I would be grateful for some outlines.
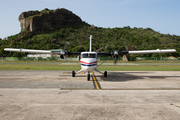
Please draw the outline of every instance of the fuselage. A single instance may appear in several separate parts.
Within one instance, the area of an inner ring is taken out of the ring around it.
[[[97,52],[82,52],[81,55],[81,61],[80,59],[81,63],[81,67],[84,72],[91,72],[96,70],[97,68],[97,62],[98,58],[97,60],[98,55],[97,57]]]

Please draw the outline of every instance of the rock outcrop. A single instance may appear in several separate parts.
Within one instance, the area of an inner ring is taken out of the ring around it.
[[[45,10],[38,12],[40,11],[32,11],[24,12],[19,16],[19,20],[21,25],[21,31],[37,32],[41,32],[47,30],[51,30],[62,27],[66,25],[73,24],[77,24],[82,22],[81,18],[74,14],[70,11],[66,9],[62,8],[63,9],[58,9],[54,10],[44,9]]]
[[[50,44],[59,45],[59,43],[58,39],[54,39],[50,42],[52,43]]]
[[[95,51],[97,52],[101,52],[105,50],[102,48],[100,48]]]
[[[127,48],[123,48],[122,51],[136,51],[137,50],[135,46],[131,46]],[[130,56],[128,55],[123,55],[123,59],[122,57],[123,61],[130,61]]]

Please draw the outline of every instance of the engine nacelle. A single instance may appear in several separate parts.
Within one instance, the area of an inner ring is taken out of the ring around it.
[[[68,52],[66,50],[58,49],[55,49],[51,50],[51,56],[54,57],[61,57],[59,58],[64,59]]]

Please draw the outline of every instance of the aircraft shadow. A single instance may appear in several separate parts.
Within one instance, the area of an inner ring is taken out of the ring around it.
[[[110,72],[112,73],[108,73],[107,77],[105,77],[102,75],[98,75],[96,76],[98,80],[98,76],[99,77],[102,79],[98,81],[105,81],[118,82],[122,82],[134,80],[141,79],[145,79],[141,76],[136,75],[132,75],[127,73],[122,72],[124,73],[118,72],[120,73],[114,72]]]
[[[95,72],[95,75],[97,79],[97,81],[104,81],[119,82],[123,82],[135,80],[140,80],[140,79],[144,80],[148,80],[148,81],[152,79],[152,80],[156,79],[156,80],[160,79],[158,80],[162,79],[160,80],[167,78],[167,77],[170,78],[176,78],[178,77],[180,80],[180,76],[167,76],[165,75],[166,76],[146,75],[140,75],[143,74],[147,74],[152,73],[152,71],[150,72],[130,72],[126,71],[128,72],[108,72],[108,73],[107,77],[104,77],[104,76],[100,74]],[[88,74],[77,74],[76,77],[82,78],[86,79],[87,75]],[[59,75],[62,76],[73,76],[70,74],[61,74],[63,75]],[[134,75],[135,74],[137,75]],[[148,78],[150,79],[147,79]]]
[[[178,77],[180,80],[180,76],[162,76],[150,75],[145,76],[141,75],[143,76],[139,75],[132,75],[131,73],[139,74],[144,73],[146,72],[112,72],[108,74],[107,77],[105,77],[102,75],[96,75],[98,82],[99,81],[104,81],[119,82],[123,82],[127,81],[138,80],[142,79],[143,80],[148,80],[148,82],[151,78],[152,80],[157,79],[155,80],[162,79],[160,80],[167,78],[167,77],[170,78],[176,78]],[[102,79],[98,79],[99,77]],[[145,79],[148,78],[150,79]]]

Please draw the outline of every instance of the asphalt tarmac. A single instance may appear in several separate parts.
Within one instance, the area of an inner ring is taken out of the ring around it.
[[[87,81],[87,75],[83,73],[76,75],[77,76],[72,78],[71,71],[26,71],[0,71],[0,118],[3,120],[40,120],[40,119],[47,120],[72,119],[110,119],[117,120],[121,119],[134,120],[138,119],[153,120],[151,119],[160,120],[164,119],[171,120],[180,120],[180,71],[113,71],[108,71],[108,78],[98,73],[94,73],[94,78],[92,74],[90,81]]]

